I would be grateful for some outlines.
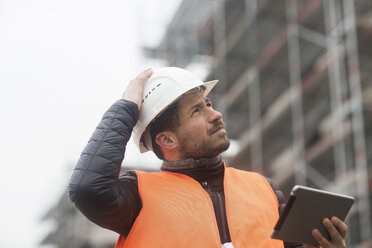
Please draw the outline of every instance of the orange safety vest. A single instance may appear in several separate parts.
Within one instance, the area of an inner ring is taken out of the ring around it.
[[[139,193],[142,201],[142,208],[127,238],[120,236],[115,248],[128,248],[138,247],[143,248],[156,247],[183,248],[181,247],[221,248],[219,233],[212,202],[208,194],[197,181],[185,175],[181,174],[162,171],[153,173],[137,172]],[[270,185],[265,178],[256,173],[243,171],[229,167],[225,169],[224,184],[226,211],[230,234],[234,248],[258,247],[267,247],[284,248],[283,241],[271,239],[270,234],[279,216],[278,211],[278,200]]]

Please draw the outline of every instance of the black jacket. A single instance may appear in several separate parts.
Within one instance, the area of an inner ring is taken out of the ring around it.
[[[70,198],[81,212],[94,223],[123,235],[127,236],[134,222],[140,211],[142,206],[139,194],[136,174],[133,171],[127,172],[119,176],[121,165],[124,158],[125,149],[133,128],[138,120],[139,113],[137,105],[132,102],[124,100],[119,100],[113,104],[105,114],[82,153],[80,158],[73,172],[68,189]],[[214,159],[213,161],[191,169],[162,169],[185,174],[200,182],[204,188],[209,194],[213,203],[222,243],[230,241],[224,205],[223,180],[224,168],[220,159]],[[284,204],[284,197],[280,190],[274,185],[270,179],[267,179],[273,188],[278,198],[280,205],[280,209]],[[298,245],[286,243],[286,247],[298,247]]]

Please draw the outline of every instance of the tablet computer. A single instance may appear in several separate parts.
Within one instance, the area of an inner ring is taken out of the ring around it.
[[[317,241],[312,236],[312,230],[316,228],[329,240],[330,238],[328,232],[321,222],[326,217],[330,218],[335,216],[344,221],[354,201],[353,197],[345,195],[333,193],[303,186],[295,185],[292,190],[289,198],[272,232],[271,237],[280,240],[313,245],[318,245]]]

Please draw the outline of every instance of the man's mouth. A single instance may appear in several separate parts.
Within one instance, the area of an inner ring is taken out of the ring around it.
[[[216,127],[216,128],[211,131],[211,135],[212,134],[219,132],[220,130],[224,130],[224,126],[225,125],[221,124],[220,125]]]

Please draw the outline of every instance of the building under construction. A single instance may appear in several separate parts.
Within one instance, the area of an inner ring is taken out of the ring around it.
[[[234,154],[226,153],[224,158],[229,165],[246,170],[257,171],[274,179],[287,196],[293,185],[299,184],[354,196],[356,200],[347,219],[348,227],[348,247],[372,247],[372,151],[372,128],[372,1],[366,0],[182,0],[161,41],[156,47],[145,47],[144,51],[149,58],[160,59],[170,66],[176,66],[198,71],[203,68],[205,80],[216,79],[221,80],[210,95],[218,110],[222,112],[229,136],[238,146]],[[101,228],[104,239],[99,236],[100,231],[73,208],[67,196],[63,195],[60,202],[43,218],[56,221],[56,228],[43,240],[42,244],[53,244],[59,247],[113,247],[115,239]],[[99,237],[100,242],[94,241],[92,237]]]
[[[207,67],[205,80],[220,79],[211,98],[223,114],[229,136],[239,144],[238,152],[233,156],[225,157],[229,164],[242,169],[257,171],[273,178],[287,195],[294,184],[305,185],[351,195],[356,199],[347,220],[349,228],[348,239],[350,247],[372,247],[371,213],[372,209],[372,151],[372,121],[372,2],[368,0],[230,0],[183,0],[173,17],[160,44],[156,48],[144,48],[148,56],[166,61],[167,65],[192,69],[200,66]]]

